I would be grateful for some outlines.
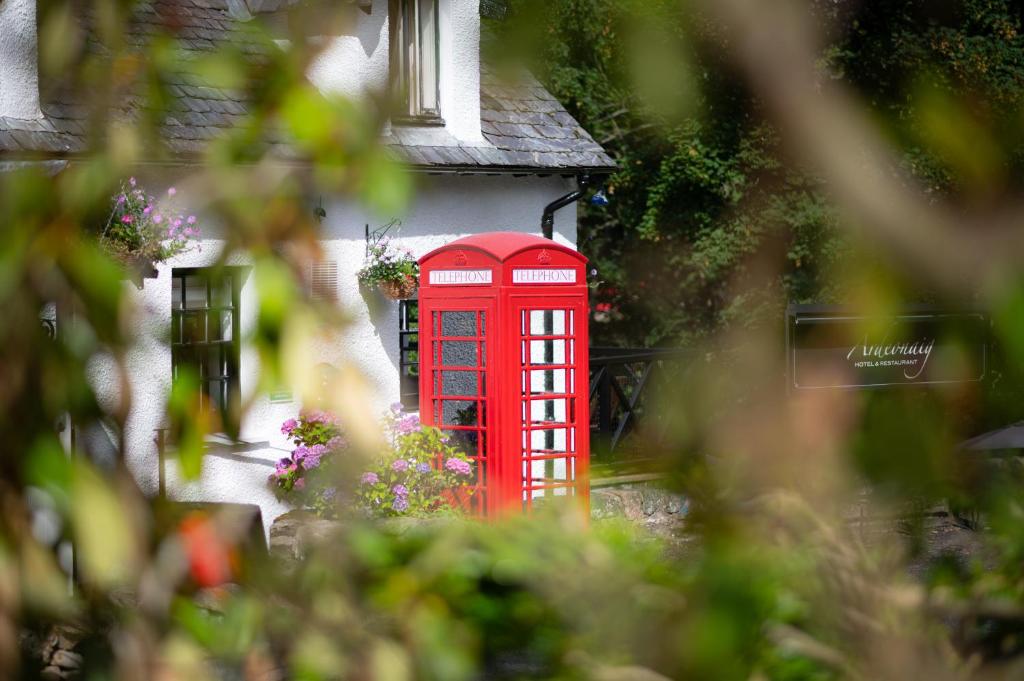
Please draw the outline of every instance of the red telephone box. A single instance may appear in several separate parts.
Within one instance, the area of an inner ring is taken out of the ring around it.
[[[535,498],[573,496],[588,505],[589,423],[588,314],[585,256],[548,239],[520,233],[499,232],[462,238],[422,256],[419,295],[420,408],[422,422],[445,430],[458,440],[475,462],[476,485],[471,501],[477,513],[490,516],[533,508]]]

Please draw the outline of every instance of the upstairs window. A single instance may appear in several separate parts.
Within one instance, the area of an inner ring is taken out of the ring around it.
[[[391,58],[393,79],[403,110],[394,118],[394,123],[431,124],[441,124],[439,100],[439,55],[438,0],[391,0],[392,29]]]
[[[239,392],[239,292],[237,273],[229,268],[218,271],[207,268],[175,268],[172,274],[172,324],[171,339],[173,380],[179,380],[186,372],[199,381],[201,407],[224,414],[237,403]]]

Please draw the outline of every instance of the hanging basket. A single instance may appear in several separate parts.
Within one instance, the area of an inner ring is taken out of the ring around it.
[[[418,283],[415,277],[409,276],[403,279],[382,281],[379,284],[379,288],[384,295],[390,299],[395,300],[400,300],[409,298],[416,292]]]

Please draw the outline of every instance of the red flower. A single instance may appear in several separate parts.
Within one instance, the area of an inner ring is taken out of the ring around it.
[[[230,581],[233,573],[232,566],[232,548],[219,534],[207,515],[200,513],[192,513],[181,522],[178,529],[178,534],[188,559],[190,577],[201,587],[211,587],[220,585]]]

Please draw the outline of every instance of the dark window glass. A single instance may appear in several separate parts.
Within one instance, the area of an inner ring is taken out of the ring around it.
[[[399,305],[399,340],[400,400],[403,406],[409,409],[419,409],[419,369],[418,346],[418,303],[414,300],[400,300]]]
[[[238,400],[239,385],[238,380],[239,355],[238,332],[238,285],[237,272],[229,268],[224,270],[180,268],[172,272],[172,323],[171,328],[172,376],[175,381],[187,372],[199,381],[201,407],[224,412]]]

